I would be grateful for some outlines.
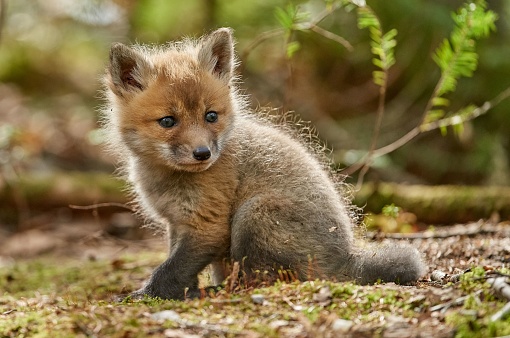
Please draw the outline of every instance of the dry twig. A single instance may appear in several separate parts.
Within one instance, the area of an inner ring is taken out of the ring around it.
[[[490,224],[485,224],[481,221],[476,223],[473,223],[467,226],[445,230],[426,231],[417,233],[367,233],[367,237],[372,238],[406,239],[419,239],[442,238],[446,238],[458,236],[472,236],[480,234],[498,233],[498,227]]]
[[[510,301],[510,285],[506,283],[506,277],[497,277],[495,278],[490,278],[487,280],[491,286],[496,292],[500,296],[505,298]]]
[[[501,319],[505,316],[510,313],[510,302],[508,302],[504,307],[490,317],[490,321],[493,322]]]
[[[510,313],[510,285],[506,281],[506,277],[498,277],[494,278],[490,278],[487,280],[491,286],[495,291],[495,293],[504,298],[508,300],[507,304],[501,309],[495,313],[491,316],[490,321],[493,322],[501,319],[509,313]]]
[[[445,303],[436,305],[430,308],[430,311],[433,312],[440,310],[444,313],[447,310],[451,307],[463,304],[465,300],[472,296],[475,297],[481,294],[483,290],[478,290],[472,295],[468,295],[461,297],[458,298]]]
[[[259,45],[269,39],[278,36],[283,35],[284,31],[284,29],[282,28],[278,28],[273,30],[267,31],[260,34],[244,49],[241,59],[246,60],[251,52]]]
[[[288,304],[294,311],[301,311],[303,310],[303,306],[299,305],[295,305],[288,297],[283,297],[282,300]]]
[[[113,202],[110,202],[106,203],[99,203],[91,205],[84,206],[76,205],[69,205],[69,208],[79,210],[91,210],[96,209],[102,207],[117,207],[124,208],[126,209],[134,212],[134,210],[126,204]]]
[[[218,325],[200,322],[201,323],[195,323],[189,320],[187,320],[181,317],[180,314],[172,310],[166,310],[161,312],[152,314],[151,318],[158,321],[164,321],[169,320],[179,325],[180,328],[183,329],[201,330],[208,331],[209,335],[212,333],[226,335],[238,335],[242,332],[234,329],[224,328]]]
[[[432,281],[439,282],[442,284],[452,283],[456,283],[459,282],[460,278],[465,272],[469,271],[469,270],[459,273],[453,275],[449,275],[449,274],[439,270],[434,270],[431,274],[430,278]]]

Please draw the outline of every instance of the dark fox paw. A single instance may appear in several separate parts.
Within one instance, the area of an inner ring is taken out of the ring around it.
[[[144,289],[142,289],[126,294],[122,294],[113,296],[113,301],[116,302],[127,302],[131,300],[141,300],[147,297],[152,297],[151,295],[147,293]]]
[[[131,293],[118,295],[113,298],[115,302],[127,302],[131,300],[141,300],[145,298],[157,298],[171,300],[169,299],[180,300],[199,298],[202,298],[210,296],[213,296],[223,287],[219,286],[209,286],[202,289],[185,289],[181,292],[155,292],[145,288],[140,289]]]

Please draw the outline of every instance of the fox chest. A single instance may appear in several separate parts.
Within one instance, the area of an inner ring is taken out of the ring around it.
[[[151,182],[151,184],[141,185],[136,189],[141,201],[142,207],[147,210],[149,214],[153,214],[154,218],[161,219],[172,227],[191,227],[196,229],[216,227],[221,225],[223,227],[228,227],[231,210],[231,203],[233,191],[226,186],[215,184],[197,184],[186,182]]]

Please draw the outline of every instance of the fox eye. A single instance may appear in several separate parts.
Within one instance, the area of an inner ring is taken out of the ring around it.
[[[173,127],[176,123],[176,121],[174,117],[170,116],[166,116],[158,120],[159,125],[164,128],[169,128]]]
[[[205,120],[210,123],[213,123],[217,121],[218,119],[218,113],[215,111],[208,111],[205,115]]]

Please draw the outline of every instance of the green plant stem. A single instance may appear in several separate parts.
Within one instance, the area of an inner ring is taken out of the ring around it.
[[[471,113],[464,116],[454,116],[445,118],[429,123],[415,127],[404,136],[390,144],[374,151],[373,156],[378,157],[389,153],[404,145],[420,134],[426,132],[453,125],[466,122],[474,119],[486,113],[504,100],[510,97],[510,86],[489,102],[488,100],[481,106],[474,109]]]
[[[429,112],[433,107],[433,102],[434,98],[439,97],[438,93],[442,87],[446,78],[450,76],[451,70],[453,66],[457,61],[457,59],[461,53],[459,46],[455,46],[454,55],[450,61],[448,68],[443,71],[439,80],[434,89],[433,93],[428,101],[421,119],[421,123],[424,123]],[[462,29],[462,42],[467,38],[467,33],[466,29]]]
[[[379,96],[376,122],[368,154],[364,163],[361,171],[358,178],[356,189],[360,189],[365,175],[368,171],[370,167],[371,163],[373,159],[373,154],[376,147],[379,136],[383,118],[385,109],[386,93],[387,89],[388,77],[388,67],[384,67],[381,69],[384,73],[383,81],[379,88]],[[385,52],[382,52],[380,56],[382,65],[387,65],[387,56]],[[384,35],[381,27],[381,38],[382,40]],[[379,18],[374,14],[373,14],[379,23],[380,22]]]
[[[242,54],[242,60],[246,60],[251,52],[258,46],[264,42],[269,39],[280,35],[284,32],[284,28],[280,28],[268,31],[267,31],[260,34],[245,48]]]
[[[510,87],[507,88],[490,101],[485,102],[482,106],[475,108],[471,113],[464,116],[454,116],[445,118],[415,127],[403,136],[395,141],[385,146],[375,150],[370,154],[366,155],[357,162],[350,166],[340,171],[341,174],[350,175],[364,166],[370,160],[390,153],[403,146],[422,133],[427,132],[441,128],[450,126],[469,121],[483,115],[506,99],[510,98]]]
[[[335,4],[330,8],[325,9],[320,13],[311,21],[307,23],[301,28],[293,28],[293,30],[310,30],[324,37],[336,42],[340,44],[349,51],[353,51],[353,47],[347,40],[340,36],[318,26],[318,24],[328,16],[332,14],[339,6]],[[254,49],[267,40],[285,33],[285,29],[281,28],[267,31],[260,34],[245,48],[242,54],[242,59],[245,60],[247,59],[249,55]],[[287,44],[291,41],[287,38]]]
[[[386,91],[388,73],[387,69],[384,69],[385,76],[384,77],[384,83],[380,86],[379,93],[379,97],[377,115],[376,124],[374,130],[368,155],[366,160],[358,177],[358,181],[356,187],[358,189],[360,188],[363,182],[363,178],[368,171],[370,167],[371,161],[373,160],[373,156],[374,152],[380,132],[381,127],[385,109]]]
[[[353,51],[353,47],[347,40],[340,36],[318,26],[318,24],[328,16],[330,15],[340,7],[335,3],[331,8],[327,8],[322,11],[318,16],[307,25],[307,28],[316,33],[324,37],[336,42],[340,44],[349,51]]]
[[[342,37],[329,31],[322,28],[316,25],[310,26],[310,30],[324,37],[334,41],[340,44],[350,52],[354,49],[352,45],[346,40]]]

